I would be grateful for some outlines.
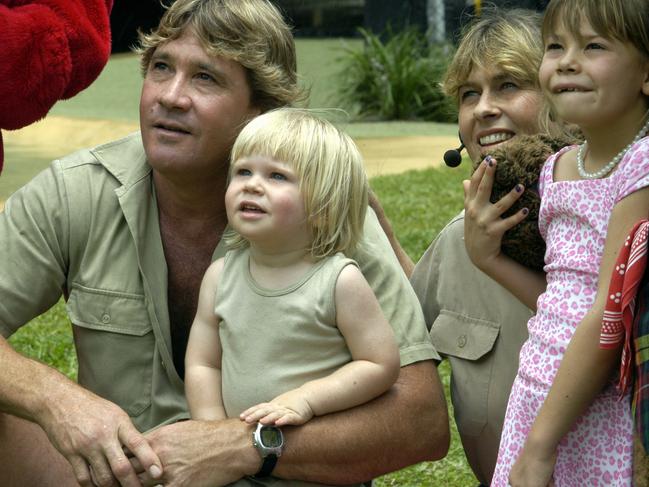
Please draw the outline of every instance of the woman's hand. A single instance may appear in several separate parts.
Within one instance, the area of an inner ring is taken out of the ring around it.
[[[523,193],[524,187],[520,184],[494,204],[490,203],[490,198],[496,166],[496,162],[492,157],[488,156],[475,171],[471,179],[463,181],[465,198],[464,239],[467,252],[474,265],[509,291],[530,309],[535,310],[538,297],[546,288],[545,274],[526,267],[501,253],[501,244],[504,233],[522,221],[528,215],[528,209],[524,208],[509,217],[502,218],[503,213],[507,211]]]
[[[471,261],[479,268],[488,274],[496,266],[501,255],[501,244],[504,233],[522,221],[528,215],[528,208],[523,208],[518,212],[506,218],[502,218],[503,213],[507,211],[523,193],[524,187],[520,184],[516,185],[511,192],[504,196],[498,202],[491,204],[490,198],[496,166],[496,161],[490,155],[481,163],[470,179],[463,182],[465,197],[464,201],[465,209],[464,232],[465,245]]]
[[[552,476],[554,470],[556,459],[556,450],[546,456],[539,453],[538,449],[531,448],[526,444],[511,470],[509,477],[509,483],[511,487],[554,487],[554,482]]]

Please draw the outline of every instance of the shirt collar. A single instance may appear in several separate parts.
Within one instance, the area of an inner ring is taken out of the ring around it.
[[[142,142],[140,130],[123,138],[96,147],[90,151],[112,175],[123,185],[125,190],[151,173],[151,168],[147,162]]]

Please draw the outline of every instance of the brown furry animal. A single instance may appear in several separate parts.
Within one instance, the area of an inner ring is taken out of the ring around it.
[[[503,216],[507,217],[523,208],[528,208],[529,214],[522,222],[503,234],[502,249],[505,254],[527,267],[542,271],[544,264],[545,244],[538,230],[538,216],[540,204],[540,198],[538,194],[538,180],[542,165],[549,156],[564,147],[579,142],[576,137],[566,135],[555,137],[540,134],[523,136],[495,150],[491,154],[498,162],[490,201],[494,203],[512,190],[520,182],[526,189],[523,194]],[[478,161],[473,167],[474,171],[482,161]]]

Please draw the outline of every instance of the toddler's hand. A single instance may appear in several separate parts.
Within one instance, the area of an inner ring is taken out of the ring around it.
[[[240,415],[240,419],[248,423],[259,422],[263,424],[274,424],[278,426],[289,425],[300,425],[305,423],[314,416],[313,410],[307,401],[293,390],[274,399],[271,402],[258,404],[244,411]]]
[[[519,223],[526,217],[528,212],[526,208],[507,218],[501,218],[502,214],[510,208],[523,193],[524,189],[520,184],[494,204],[490,203],[490,198],[496,166],[496,160],[488,156],[475,171],[470,180],[465,180],[463,184],[465,197],[464,202],[465,208],[464,231],[465,246],[470,259],[478,268],[485,270],[495,263],[501,252],[502,237],[505,232]]]

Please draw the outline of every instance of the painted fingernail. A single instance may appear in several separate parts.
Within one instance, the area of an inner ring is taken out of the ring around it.
[[[526,215],[530,212],[529,211],[528,208],[523,208],[522,211],[523,214]]]
[[[515,191],[519,193],[522,192],[523,188],[524,187],[520,184],[517,184],[515,187]]]
[[[494,159],[493,159],[491,155],[487,155],[485,159],[485,160],[490,167],[493,166]]]

